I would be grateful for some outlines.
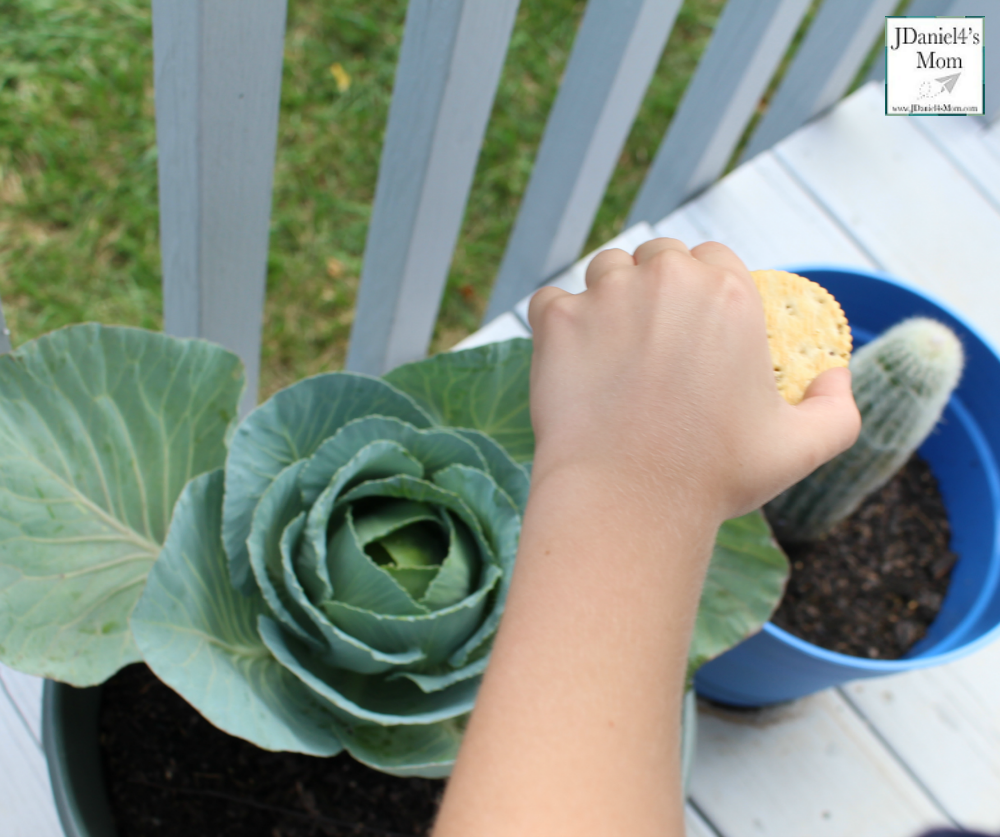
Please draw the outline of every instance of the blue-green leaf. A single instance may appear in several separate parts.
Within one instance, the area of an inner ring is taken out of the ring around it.
[[[265,616],[261,616],[258,627],[260,635],[276,658],[319,698],[325,702],[331,711],[348,724],[371,722],[382,724],[430,724],[470,712],[479,684],[475,679],[462,680],[440,691],[425,693],[412,682],[404,679],[390,679],[360,675],[325,665],[303,645]]]
[[[395,530],[385,535],[371,545],[384,551],[394,567],[412,569],[438,569],[446,554],[443,537],[437,520],[432,523],[418,522]]]
[[[403,666],[415,665],[424,661],[425,655],[417,647],[398,653],[384,653],[343,632],[329,621],[325,615],[311,601],[300,581],[296,569],[296,555],[293,546],[301,541],[302,524],[304,519],[301,514],[287,526],[281,542],[282,572],[286,592],[312,622],[322,644],[314,650],[322,659],[332,665],[352,671],[367,674],[377,674]]]
[[[331,527],[330,517],[342,491],[350,485],[393,477],[402,473],[415,478],[423,474],[423,467],[395,441],[374,441],[362,448],[334,474],[329,484],[310,507],[300,561],[297,566],[301,573],[302,582],[313,601],[317,603],[328,599],[332,594],[332,583],[327,556],[329,531]],[[308,469],[309,461],[302,461],[303,468]],[[301,492],[305,503],[305,493]]]
[[[483,574],[484,578],[476,591],[455,605],[423,615],[385,615],[354,607],[334,600],[327,603],[322,608],[334,623],[344,631],[371,646],[390,653],[398,653],[414,647],[420,648],[426,656],[426,665],[433,666],[442,663],[467,639],[481,622],[491,594],[496,586],[501,574],[496,566],[488,565]]]
[[[522,513],[526,507],[530,485],[530,475],[527,468],[513,461],[503,448],[490,437],[479,431],[467,429],[456,429],[456,432],[475,445],[487,463],[487,471],[498,485],[509,495]],[[452,464],[465,464],[453,459]]]
[[[444,428],[419,429],[398,419],[381,416],[369,416],[349,422],[333,436],[322,443],[312,456],[301,480],[304,500],[311,504],[327,486],[332,476],[363,448],[375,442],[388,441],[396,442],[422,464],[425,473],[429,474],[451,464],[464,464],[482,469],[487,466],[476,445],[471,444],[455,431]]]
[[[364,546],[397,530],[419,521],[428,521],[439,524],[439,519],[433,508],[427,504],[393,499],[379,504],[376,510],[359,518],[355,517],[354,522],[359,544]]]
[[[395,477],[370,481],[357,486],[342,496],[335,507],[343,507],[354,501],[371,497],[391,497],[438,505],[451,511],[468,526],[476,541],[480,556],[484,562],[497,563],[491,542],[484,533],[481,522],[473,513],[461,497],[437,485],[405,475]],[[489,480],[488,476],[479,471],[484,479]]]
[[[220,729],[248,740],[265,749],[294,751],[320,756],[334,755],[342,749],[336,717],[306,686],[275,659],[258,635],[257,620],[268,612],[260,593],[240,594],[232,588],[221,538],[223,473],[218,470],[191,481],[178,502],[166,544],[150,574],[146,589],[131,618],[137,644],[153,671]]]
[[[780,602],[789,573],[788,559],[775,541],[763,515],[759,510],[725,522],[719,531],[701,598],[689,655],[689,676],[702,665],[761,629]]]
[[[498,487],[491,477],[482,472],[462,466],[453,466],[436,473],[433,478],[435,483],[450,492],[462,497],[483,525],[483,529],[504,571],[498,589],[496,603],[473,635],[455,651],[449,661],[455,667],[465,666],[494,635],[497,629],[509,588],[521,527],[521,516],[508,495]]]
[[[439,566],[408,567],[388,566],[383,568],[408,594],[414,601],[421,603],[427,589],[438,573]]]
[[[491,477],[484,472],[461,465],[454,465],[436,473],[431,479],[434,484],[461,498],[480,522],[493,552],[505,568],[512,570],[520,535],[521,515],[509,495],[501,489]]]
[[[449,528],[449,551],[440,568],[428,587],[419,602],[432,610],[442,609],[457,603],[470,594],[481,566],[481,562],[476,550],[475,540],[462,521],[456,521],[452,515],[446,512],[447,521]]]
[[[244,591],[248,595],[259,589],[273,613],[279,620],[302,639],[319,647],[315,629],[308,616],[284,584],[284,575],[282,549],[294,551],[299,544],[289,544],[289,526],[301,542],[305,509],[298,486],[298,478],[305,463],[300,461],[284,469],[268,487],[254,511],[252,527],[248,541],[250,564],[257,584]]]
[[[251,581],[246,544],[255,507],[268,486],[282,470],[292,463],[312,456],[323,442],[352,420],[371,415],[396,417],[417,427],[430,427],[434,421],[411,398],[380,379],[352,373],[328,373],[303,380],[281,391],[251,413],[235,431],[226,463],[223,537],[235,586],[246,590]]]
[[[127,621],[163,542],[174,504],[188,478],[222,465],[226,440],[243,387],[242,367],[237,356],[205,341],[177,339],[153,332],[88,324],[55,331],[0,357],[0,660],[20,670],[82,686],[101,682],[138,656]]]
[[[369,610],[384,614],[403,615],[425,614],[429,610],[417,603],[395,579],[367,555],[358,542],[354,529],[352,511],[348,509],[344,522],[332,536],[328,547],[327,562],[334,600],[365,610]],[[327,613],[329,601],[318,603]]]
[[[416,673],[411,671],[401,671],[391,674],[388,679],[404,678],[413,682],[425,693],[435,692],[449,687],[459,682],[477,677],[485,672],[489,657],[483,657],[461,668],[452,670],[444,674],[434,675]]]
[[[532,342],[522,337],[461,351],[444,353],[396,368],[383,377],[394,386],[412,396],[439,424],[480,430],[501,444],[517,462],[531,461],[534,454],[534,439],[529,410],[529,384]]]
[[[444,778],[451,774],[467,721],[467,715],[425,726],[401,726],[359,725],[345,733],[344,743],[348,751],[355,759],[377,770],[397,776],[416,776],[428,778]]]

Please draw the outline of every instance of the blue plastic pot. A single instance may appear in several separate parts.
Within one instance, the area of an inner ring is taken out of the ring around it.
[[[959,556],[941,611],[924,638],[902,659],[888,661],[860,658],[829,651],[795,637],[769,622],[762,631],[701,668],[694,681],[698,694],[713,700],[738,706],[756,706],[790,700],[855,679],[879,676],[946,663],[967,655],[1000,637],[1000,358],[986,342],[947,307],[882,273],[846,268],[819,266],[788,268],[825,286],[843,306],[858,346],[905,318],[920,315],[945,323],[960,337],[966,354],[966,368],[940,423],[918,451],[936,475],[952,528],[951,549]]]

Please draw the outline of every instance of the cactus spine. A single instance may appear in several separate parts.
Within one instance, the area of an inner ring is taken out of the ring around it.
[[[942,324],[925,318],[912,318],[898,324],[855,352],[850,363],[853,393],[862,418],[862,429],[856,444],[777,497],[766,507],[767,515],[778,536],[787,542],[812,540],[823,536],[836,524],[852,513],[866,496],[883,486],[902,466],[936,425],[961,375],[964,359],[961,343],[951,330]]]

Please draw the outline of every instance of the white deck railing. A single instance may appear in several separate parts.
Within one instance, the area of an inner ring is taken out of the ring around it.
[[[286,0],[152,0],[165,331],[211,339],[237,352],[246,364],[249,385],[242,409],[256,404],[272,185],[281,79]],[[379,373],[427,352],[519,0],[410,0],[384,145],[347,365],[355,371]],[[682,0],[589,0],[492,295],[485,321],[493,319],[578,259],[602,197],[671,30]],[[730,0],[655,158],[628,220],[654,223],[721,176],[808,9],[810,0]],[[838,100],[850,86],[895,4],[895,0],[825,0],[744,156],[762,151]],[[912,0],[913,14],[984,14],[992,0]],[[988,115],[1000,111],[1000,49],[987,53]],[[0,309],[0,351],[9,350]]]

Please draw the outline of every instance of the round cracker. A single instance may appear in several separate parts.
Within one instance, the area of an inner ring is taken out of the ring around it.
[[[768,343],[773,361],[778,390],[790,404],[799,404],[810,382],[827,368],[848,366],[852,347],[852,336],[847,320],[839,303],[825,288],[806,278],[789,272],[774,270],[750,271],[764,303]]]

